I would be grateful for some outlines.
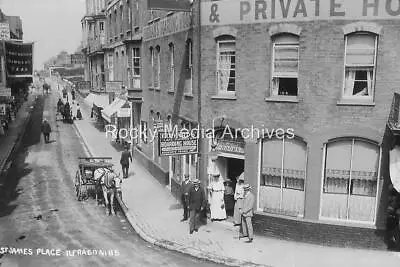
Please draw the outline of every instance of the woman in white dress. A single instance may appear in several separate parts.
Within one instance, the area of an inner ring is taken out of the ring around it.
[[[220,174],[214,174],[213,176],[214,180],[211,184],[209,188],[211,192],[211,201],[210,205],[211,215],[211,220],[222,220],[226,219],[226,214],[224,202],[224,194],[225,188],[223,182],[220,178]]]

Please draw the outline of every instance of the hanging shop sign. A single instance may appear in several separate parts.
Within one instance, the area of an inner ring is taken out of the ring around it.
[[[291,0],[222,0],[218,1],[207,1],[201,2],[202,18],[202,25],[223,25],[236,24],[259,23],[288,22],[323,20],[375,20],[400,19],[400,4],[398,0],[369,0]]]
[[[244,155],[245,151],[244,152],[245,142],[231,141],[220,139],[219,139],[215,148],[215,151],[219,152],[235,154],[242,155]]]
[[[11,88],[0,88],[0,96],[11,96]]]
[[[177,136],[167,132],[158,132],[158,146],[159,156],[172,156],[177,155],[198,154],[198,139],[194,137],[181,135]]]
[[[25,77],[33,77],[33,43],[5,42],[6,58],[6,67],[8,76]]]

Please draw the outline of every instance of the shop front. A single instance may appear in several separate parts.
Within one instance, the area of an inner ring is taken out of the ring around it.
[[[213,184],[213,175],[218,174],[220,175],[220,179],[225,182],[225,207],[228,216],[233,215],[229,207],[228,202],[233,202],[233,200],[227,201],[233,197],[232,195],[228,196],[227,194],[232,194],[235,190],[236,185],[240,176],[244,174],[245,166],[245,141],[238,131],[238,136],[234,136],[229,133],[235,133],[234,128],[227,131],[224,129],[216,129],[214,138],[210,140],[209,152],[211,156],[209,158],[207,171],[208,177],[208,185]],[[208,192],[208,197],[210,198],[212,192]],[[229,186],[233,190],[227,190]]]

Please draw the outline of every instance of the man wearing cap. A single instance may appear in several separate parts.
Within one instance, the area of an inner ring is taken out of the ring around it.
[[[183,215],[183,219],[180,221],[184,221],[188,220],[189,206],[189,193],[192,186],[192,184],[189,178],[189,174],[185,174],[185,178],[181,185],[181,200],[184,212]]]
[[[195,231],[197,232],[198,230],[199,216],[201,212],[205,207],[206,202],[204,190],[200,187],[200,181],[197,179],[193,181],[193,187],[190,188],[189,193],[189,199],[190,219],[189,224],[190,230],[190,234],[192,234],[194,230]]]
[[[244,237],[248,237],[249,239],[245,242],[250,243],[253,241],[253,228],[252,224],[253,210],[255,199],[254,195],[250,192],[251,188],[249,184],[247,184],[243,186],[244,192],[243,206],[240,212],[242,217],[242,224],[241,229],[240,238]]]

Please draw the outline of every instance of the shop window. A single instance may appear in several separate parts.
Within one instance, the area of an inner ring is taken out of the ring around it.
[[[190,40],[189,39],[186,43],[186,54],[185,54],[187,57],[186,61],[187,61],[186,69],[185,90],[185,94],[190,95],[193,93],[193,54],[192,41]]]
[[[170,65],[169,63],[170,71],[170,91],[174,91],[175,85],[175,79],[174,81],[175,75],[174,57],[174,45],[172,43],[169,45],[170,61]]]
[[[325,147],[325,156],[321,210],[321,217],[334,219],[355,221],[374,222],[376,212],[375,208],[378,182],[378,173],[380,149],[378,145],[359,139],[348,139],[346,140],[340,140],[328,143]]]
[[[236,55],[235,38],[231,36],[224,35],[217,38],[217,74],[216,72],[217,80],[217,84],[218,94],[235,94],[236,74]]]
[[[290,34],[279,34],[272,39],[273,44],[272,59],[272,69],[271,92],[271,96],[298,96],[298,76],[299,54],[299,40],[298,36]]]
[[[374,82],[376,62],[377,39],[377,35],[370,33],[359,32],[350,34],[345,37],[345,74],[343,98],[353,98],[370,99],[372,102],[374,91]]]
[[[262,145],[262,151],[261,168],[259,206],[265,212],[300,217],[304,216],[304,197],[306,173],[307,151],[307,145],[302,141],[297,139],[281,138],[272,138],[263,140]]]

